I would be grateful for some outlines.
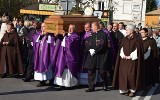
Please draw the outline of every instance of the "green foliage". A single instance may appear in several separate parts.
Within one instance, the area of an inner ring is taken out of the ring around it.
[[[21,9],[28,6],[33,4],[37,2],[37,0],[0,0],[0,17],[3,13],[8,12],[13,18],[13,16],[17,17],[20,16],[20,9]]]
[[[147,0],[146,11],[147,12],[152,11],[157,9],[158,1],[156,0]]]

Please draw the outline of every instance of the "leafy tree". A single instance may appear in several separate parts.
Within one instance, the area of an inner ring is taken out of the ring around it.
[[[147,0],[146,11],[147,12],[152,11],[157,9],[158,1],[156,0]]]
[[[13,17],[14,16],[18,17],[20,14],[20,9],[21,9],[28,6],[33,4],[37,2],[37,0],[0,0],[0,17],[3,13],[8,12],[10,15],[11,16]]]

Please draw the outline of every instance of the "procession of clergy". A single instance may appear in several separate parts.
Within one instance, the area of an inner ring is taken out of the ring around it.
[[[109,25],[105,29],[103,22],[98,22],[86,23],[84,26],[84,32],[80,33],[76,33],[76,27],[73,23],[68,26],[68,32],[63,31],[59,34],[47,33],[45,31],[45,23],[41,23],[38,29],[38,22],[34,21],[32,27],[28,33],[23,35],[23,39],[19,39],[20,37],[17,32],[12,22],[6,22],[7,30],[4,34],[1,40],[1,59],[0,70],[1,78],[6,78],[7,76],[18,75],[24,74],[24,68],[25,70],[25,77],[24,82],[30,82],[32,78],[32,72],[34,69],[34,80],[39,81],[38,87],[47,85],[46,81],[48,80],[50,85],[60,86],[60,88],[69,87],[74,87],[80,85],[88,85],[86,92],[91,92],[95,91],[95,86],[96,82],[101,82],[103,87],[103,91],[108,91],[111,89],[108,87],[110,78],[110,80],[114,89],[118,89],[121,95],[133,97],[137,91],[142,90],[159,82],[159,71],[158,50],[156,40],[152,36],[148,34],[148,28],[142,28],[139,33],[134,30],[136,30],[134,25],[127,25],[124,30],[124,23],[113,23],[113,25]],[[27,44],[27,58],[28,64],[26,68],[22,67],[23,65],[23,54],[25,46],[21,47],[21,43],[23,45]]]

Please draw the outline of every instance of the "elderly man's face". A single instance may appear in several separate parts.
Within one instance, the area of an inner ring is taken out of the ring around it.
[[[107,26],[108,31],[111,31],[112,30],[112,26],[110,25]]]
[[[118,24],[113,24],[113,31],[117,31],[118,29]]]
[[[41,30],[44,31],[45,29],[45,23],[42,23],[41,26]]]
[[[128,28],[126,28],[126,33],[127,35],[131,35],[132,34],[132,30]]]
[[[93,32],[97,32],[98,29],[97,24],[96,26],[93,22],[92,24],[92,30]]]
[[[87,24],[84,26],[85,32],[89,32],[91,29],[90,25],[88,24]]]
[[[70,34],[74,32],[74,27],[75,29],[74,25],[69,25],[69,29],[68,30]]]

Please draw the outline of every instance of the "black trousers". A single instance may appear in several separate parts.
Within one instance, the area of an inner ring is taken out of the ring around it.
[[[94,89],[95,87],[94,86],[94,82],[96,74],[96,70],[88,70],[88,83],[89,89]],[[103,81],[103,86],[106,88],[108,88],[108,82],[107,75],[107,71],[99,70],[100,75]]]
[[[34,71],[34,58],[33,47],[30,46],[28,49],[28,65],[26,73],[26,79],[31,79],[33,75]]]

